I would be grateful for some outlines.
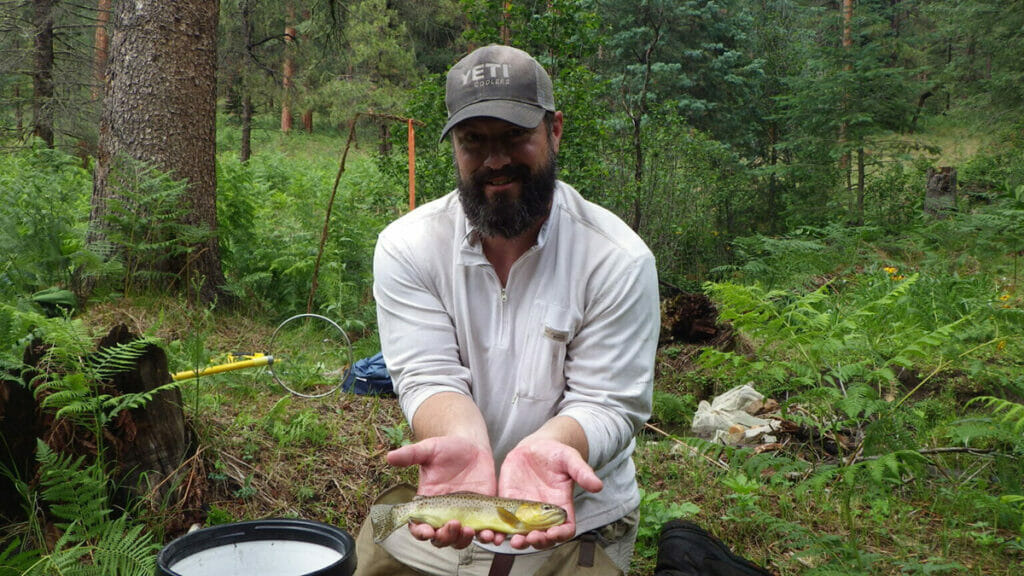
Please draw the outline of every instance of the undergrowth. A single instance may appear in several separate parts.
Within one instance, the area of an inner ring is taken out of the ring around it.
[[[634,574],[651,573],[660,526],[673,517],[691,517],[717,534],[738,552],[780,574],[1018,574],[1024,566],[1024,300],[1020,287],[1024,249],[1024,180],[1016,163],[1003,161],[971,168],[985,173],[985,201],[942,221],[921,221],[899,234],[878,227],[806,226],[787,236],[739,238],[731,245],[733,256],[704,288],[742,347],[661,348],[653,428],[642,435],[635,454],[644,498]],[[0,241],[13,259],[0,269],[0,372],[5,384],[30,388],[47,416],[74,423],[95,446],[90,456],[64,454],[42,441],[35,446],[35,477],[23,478],[4,462],[2,471],[15,488],[25,517],[0,531],[0,574],[151,574],[155,551],[177,533],[165,533],[163,522],[186,512],[171,501],[158,508],[116,502],[105,434],[121,413],[144,406],[154,394],[115,395],[102,385],[111,375],[129,367],[145,345],[164,347],[172,370],[206,366],[226,351],[259,351],[281,319],[305,310],[329,192],[337,164],[332,157],[263,154],[243,164],[226,157],[219,161],[221,243],[229,288],[245,302],[246,310],[190,309],[159,294],[131,300],[165,278],[134,273],[162,239],[153,226],[174,215],[177,186],[140,165],[126,173],[125,199],[153,204],[154,220],[124,218],[120,260],[104,260],[84,247],[88,181],[85,170],[57,152],[35,150],[1,159],[0,181],[13,200],[0,209]],[[205,524],[298,515],[356,531],[376,493],[396,482],[415,482],[415,472],[388,467],[385,452],[411,438],[394,398],[368,398],[339,394],[316,400],[294,398],[257,370],[175,384],[196,439],[200,476],[194,489],[203,500]],[[341,180],[313,309],[336,319],[355,342],[356,357],[369,356],[377,348],[371,292],[372,249],[377,229],[403,211],[404,199],[370,161],[360,157]],[[778,416],[792,427],[769,446],[725,447],[685,435],[698,401],[748,382],[779,404]],[[106,278],[117,290],[91,302],[83,320],[50,308],[51,318],[28,295],[51,286],[72,289],[86,276]],[[108,328],[104,305],[139,327],[143,340],[95,354],[92,327]],[[40,371],[26,372],[23,351],[36,336],[49,347]],[[60,190],[60,202],[45,201],[40,191]]]

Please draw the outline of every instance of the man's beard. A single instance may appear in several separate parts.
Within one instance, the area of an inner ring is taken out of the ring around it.
[[[525,232],[548,214],[553,196],[557,174],[557,163],[555,155],[551,150],[547,162],[534,173],[525,165],[508,166],[499,170],[482,168],[467,180],[463,178],[456,165],[456,172],[460,201],[470,223],[483,236],[513,238]],[[504,176],[518,181],[522,189],[518,199],[499,193],[489,200],[484,190],[486,183],[495,178]]]

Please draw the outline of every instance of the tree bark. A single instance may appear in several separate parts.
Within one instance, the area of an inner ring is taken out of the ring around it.
[[[286,8],[286,13],[288,20],[284,33],[285,39],[284,61],[282,67],[282,86],[281,131],[286,133],[291,131],[293,123],[293,117],[291,109],[291,100],[295,71],[295,66],[292,54],[294,47],[294,41],[297,36],[297,30],[292,24],[295,19],[295,12],[294,7],[290,2]]]
[[[313,132],[313,109],[307,109],[302,116],[302,120],[303,128],[307,133],[312,134]]]
[[[179,388],[158,393],[144,407],[132,410],[119,420],[113,431],[118,469],[119,484],[135,498],[147,499],[152,498],[155,504],[161,502],[169,491],[175,488],[175,482],[170,481],[179,471],[188,451],[188,434],[182,404],[182,395]],[[146,392],[171,382],[166,353],[157,345],[150,345],[131,370],[116,374],[109,383],[118,393],[129,394]],[[98,344],[98,350],[139,339],[123,324],[114,327]]]
[[[253,113],[252,97],[247,91],[243,96],[241,122],[241,141],[239,157],[241,163],[245,163],[251,158],[251,132]]]
[[[97,101],[102,99],[109,48],[109,37],[107,29],[111,11],[111,0],[98,0],[96,29],[94,35],[94,54],[93,73],[94,83],[92,89],[93,100]]]
[[[845,56],[849,59],[852,45],[853,0],[842,0],[841,12],[843,25],[841,42]],[[843,116],[839,125],[838,143],[844,150],[840,158],[840,169],[848,170],[850,163],[850,153],[845,148],[847,137],[848,125],[845,117],[847,113],[848,95],[844,90],[840,111]],[[844,72],[850,72],[853,68],[848,60],[843,66]],[[850,175],[847,173],[847,188],[850,188]]]
[[[253,113],[253,107],[249,75],[252,71],[252,57],[251,53],[253,41],[252,1],[244,0],[241,5],[242,24],[245,49],[242,68],[242,79],[241,83],[242,97],[241,132],[240,160],[243,164],[248,161],[251,156],[251,132]]]
[[[53,83],[54,49],[53,45],[54,33],[53,12],[55,0],[33,0],[34,50],[33,85],[33,134],[43,140],[49,148],[54,148],[54,113],[53,109],[54,87]]]
[[[189,183],[184,201],[189,210],[184,223],[207,228],[211,233],[188,254],[170,260],[169,269],[187,291],[198,286],[198,300],[208,304],[216,299],[224,283],[216,234],[215,111],[216,36],[218,5],[217,0],[186,0],[170,3],[159,0],[137,0],[116,4],[107,73],[108,85],[100,121],[99,142],[93,192],[90,241],[102,239],[107,199],[117,193],[108,186],[109,172],[116,158],[122,155],[146,162]]]

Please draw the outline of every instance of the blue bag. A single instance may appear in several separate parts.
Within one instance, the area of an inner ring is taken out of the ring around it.
[[[382,353],[378,352],[377,354],[356,361],[346,377],[342,387],[344,391],[362,395],[394,395],[393,384],[383,359]]]

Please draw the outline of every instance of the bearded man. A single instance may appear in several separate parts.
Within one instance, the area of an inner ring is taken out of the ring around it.
[[[413,522],[376,544],[364,525],[357,542],[358,574],[576,574],[585,566],[593,574],[627,573],[635,541],[640,499],[632,457],[634,438],[650,414],[659,319],[657,278],[653,256],[641,239],[614,214],[590,202],[557,177],[557,157],[563,133],[563,114],[555,108],[552,81],[542,66],[525,51],[494,44],[471,52],[448,71],[446,87],[447,122],[440,139],[450,134],[458,189],[401,217],[380,233],[374,257],[374,287],[382,352],[416,442],[388,453],[388,462],[396,466],[419,466],[419,496],[464,492],[545,502],[565,508],[567,520],[558,526],[509,535],[489,529],[477,531],[454,520],[439,527]]]

